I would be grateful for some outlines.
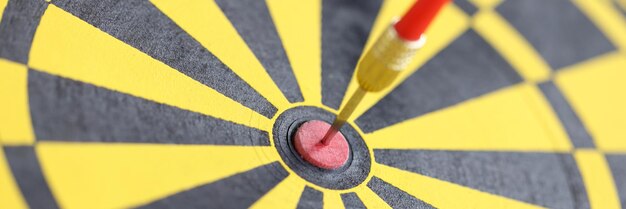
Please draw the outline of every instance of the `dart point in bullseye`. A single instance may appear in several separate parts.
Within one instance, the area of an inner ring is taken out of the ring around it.
[[[413,5],[399,21],[393,24],[381,35],[359,63],[356,70],[359,87],[353,94],[345,105],[340,111],[331,128],[327,133],[322,141],[326,145],[328,140],[333,140],[333,135],[337,133],[349,118],[367,92],[378,92],[390,86],[399,74],[410,63],[416,52],[419,49],[425,44],[426,39],[423,34],[440,10],[450,0],[418,0]]]
[[[344,136],[340,133],[334,135],[332,140],[329,140],[329,144],[323,144],[321,141],[331,125],[321,120],[311,120],[301,125],[297,130],[293,140],[293,144],[296,150],[304,160],[317,167],[332,170],[337,169],[345,165],[348,160],[350,153],[350,148],[348,143]]]
[[[450,0],[417,0],[398,22],[392,24],[377,40],[372,47],[368,50],[359,63],[356,70],[359,87],[340,110],[332,126],[322,121],[310,121],[305,123],[298,129],[294,141],[296,150],[304,160],[318,167],[328,169],[336,169],[344,165],[348,159],[350,150],[349,145],[339,130],[348,120],[367,92],[378,92],[388,87],[412,60],[416,51],[424,45],[426,40],[423,34],[440,10]]]

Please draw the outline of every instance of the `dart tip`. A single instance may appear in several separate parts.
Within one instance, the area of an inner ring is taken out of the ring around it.
[[[330,144],[331,139],[339,132],[339,130],[333,126],[331,126],[326,133],[323,138],[320,142],[321,145],[326,146],[329,144]]]
[[[330,137],[326,145],[320,140],[325,133],[328,134],[328,130],[330,130],[330,124],[323,121],[316,120],[312,120],[301,125],[296,132],[293,143],[296,150],[304,160],[315,166],[326,169],[336,169],[345,165],[349,157],[350,148],[346,139],[341,133],[336,133]]]

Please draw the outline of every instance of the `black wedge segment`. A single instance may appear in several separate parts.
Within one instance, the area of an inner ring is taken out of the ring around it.
[[[38,140],[99,142],[163,143],[168,144],[211,144],[234,145],[269,145],[268,133],[263,131],[175,107],[162,104],[80,82],[63,78],[34,70],[29,70],[28,81],[28,88],[32,121],[35,134]]]
[[[410,195],[396,187],[386,182],[381,179],[375,176],[368,182],[367,186],[382,199],[390,206],[395,209],[434,209],[434,207],[429,204],[422,201]]]
[[[263,66],[274,82],[291,103],[302,102],[303,98],[298,84],[277,31],[265,1],[261,0],[241,0],[237,1],[225,0],[217,0],[216,2],[238,32]]]
[[[485,192],[518,200],[550,208],[588,208],[589,204],[583,182],[575,161],[571,155],[567,154],[524,152],[480,152],[417,150],[399,150],[375,149],[376,162],[393,167],[461,185]]]
[[[145,205],[138,208],[153,209],[180,208],[214,208],[216,209],[229,208],[239,209],[248,208],[290,174],[277,162],[273,163],[267,164],[242,173],[237,174],[221,180],[200,186],[181,192],[172,195]]]
[[[341,194],[341,198],[346,209],[366,209],[366,207],[359,197],[358,197],[356,193],[352,192],[348,193]]]
[[[302,193],[297,206],[296,208],[299,209],[322,209],[323,207],[323,194],[322,192],[307,186],[306,186]]]
[[[570,65],[581,62],[593,57],[615,50],[615,47],[610,42],[578,8],[574,5],[572,1],[555,1],[527,0],[521,1],[509,0],[502,3],[496,9],[507,21],[521,33],[524,38],[530,42],[530,43],[554,70],[557,70]]]
[[[116,38],[200,82],[271,119],[278,109],[274,106],[226,66],[216,57],[148,1],[85,0],[81,1],[65,0],[56,0],[51,2],[57,6]]]
[[[490,45],[473,30],[468,30],[398,86],[356,120],[356,122],[366,134],[374,131],[421,115],[448,107],[456,104],[517,83],[523,81],[517,73]]]
[[[473,3],[468,0],[454,0],[454,4],[456,5],[466,13],[467,15],[472,16],[478,11],[478,9]]]
[[[381,6],[381,0],[322,0],[322,7],[322,103],[330,108],[338,109],[341,103],[358,61],[363,51],[375,19]]]

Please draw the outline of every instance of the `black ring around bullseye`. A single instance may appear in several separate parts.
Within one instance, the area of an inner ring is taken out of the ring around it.
[[[349,189],[358,185],[366,179],[370,171],[371,164],[371,160],[367,146],[358,133],[351,125],[347,124],[340,130],[348,142],[350,147],[350,156],[347,163],[339,169],[333,170],[328,170],[317,167],[305,161],[300,156],[292,145],[292,137],[295,133],[298,127],[305,122],[312,120],[319,120],[331,123],[334,119],[334,114],[320,108],[308,106],[302,106],[287,110],[278,117],[273,127],[273,138],[275,146],[279,154],[287,166],[302,178],[321,187],[338,190]]]

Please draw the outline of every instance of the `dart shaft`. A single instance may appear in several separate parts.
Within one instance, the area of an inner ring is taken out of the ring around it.
[[[385,33],[377,41],[362,59],[357,68],[357,80],[359,84],[359,88],[354,92],[346,104],[340,110],[340,112],[322,141],[323,145],[327,145],[332,137],[337,133],[350,117],[367,92],[378,92],[388,87],[411,60],[416,51],[423,46],[425,40],[424,36],[417,41],[406,41],[399,38],[394,27],[389,27]]]
[[[367,92],[361,88],[357,88],[357,89],[352,95],[346,104],[342,109],[329,130],[325,135],[322,141],[323,144],[327,145],[330,141],[341,128],[345,124],[356,108]]]
[[[439,11],[449,0],[418,0],[400,20],[396,23],[391,25],[376,41],[363,57],[359,63],[356,70],[356,76],[359,86],[342,109],[330,128],[322,140],[323,145],[328,145],[335,135],[348,120],[356,108],[367,92],[378,92],[390,86],[399,74],[412,60],[417,50],[425,44],[426,39],[423,33]]]

